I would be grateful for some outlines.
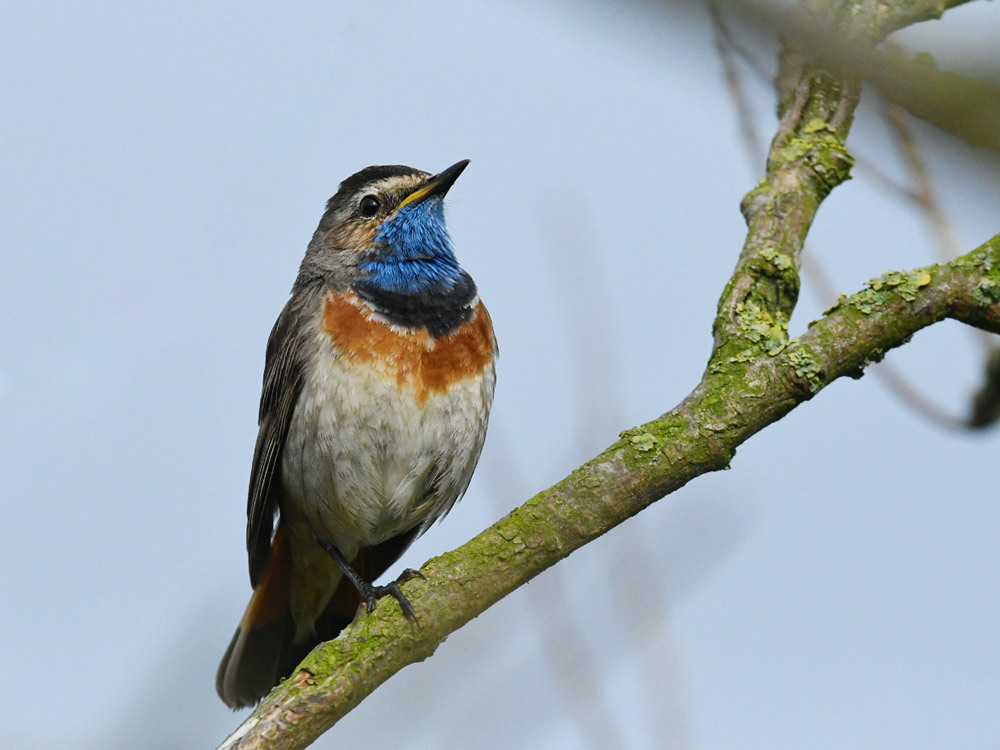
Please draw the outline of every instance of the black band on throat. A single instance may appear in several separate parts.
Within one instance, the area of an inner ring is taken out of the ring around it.
[[[384,290],[366,281],[359,281],[353,285],[353,291],[377,312],[395,325],[410,328],[426,327],[432,337],[439,338],[449,335],[473,318],[474,310],[472,304],[478,294],[475,284],[468,274],[464,273],[456,282],[432,286],[419,293],[403,293]]]

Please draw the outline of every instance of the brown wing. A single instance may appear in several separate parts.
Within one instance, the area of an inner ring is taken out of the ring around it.
[[[302,387],[304,369],[301,356],[301,299],[294,295],[288,302],[276,321],[268,341],[259,416],[259,428],[251,471],[247,511],[247,546],[251,584],[256,587],[264,573],[269,557],[275,515],[280,507],[281,479],[281,455],[294,409]]]

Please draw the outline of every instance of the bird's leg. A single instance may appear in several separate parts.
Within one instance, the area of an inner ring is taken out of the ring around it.
[[[386,595],[390,595],[398,601],[404,616],[417,620],[416,615],[412,606],[400,589],[399,584],[417,577],[425,579],[424,575],[419,571],[408,568],[403,571],[396,580],[380,586],[376,586],[368,582],[358,573],[334,544],[323,540],[318,540],[320,544],[332,558],[355,587],[365,602],[368,614],[373,611],[378,600]]]

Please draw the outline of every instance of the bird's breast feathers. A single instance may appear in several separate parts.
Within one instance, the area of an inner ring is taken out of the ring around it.
[[[495,341],[486,308],[479,302],[471,320],[447,336],[434,338],[424,329],[409,329],[388,324],[353,294],[330,294],[322,300],[309,346],[315,348],[286,441],[283,463],[286,499],[282,510],[294,535],[301,529],[335,542],[349,559],[355,546],[370,546],[421,524],[425,528],[449,510],[467,487],[484,441],[494,385]]]
[[[422,404],[431,394],[446,392],[454,385],[470,377],[478,377],[492,364],[495,353],[495,341],[489,316],[482,302],[477,302],[472,319],[448,335],[434,339],[424,327],[413,329],[394,325],[384,320],[352,292],[339,295],[330,294],[323,300],[322,329],[331,339],[336,349],[346,360],[367,365],[402,388],[411,389],[416,400]]]

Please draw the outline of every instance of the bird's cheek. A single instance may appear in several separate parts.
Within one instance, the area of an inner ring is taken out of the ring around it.
[[[324,239],[324,244],[331,249],[366,251],[373,247],[378,227],[377,222],[355,219],[349,219],[336,225],[328,231]]]

